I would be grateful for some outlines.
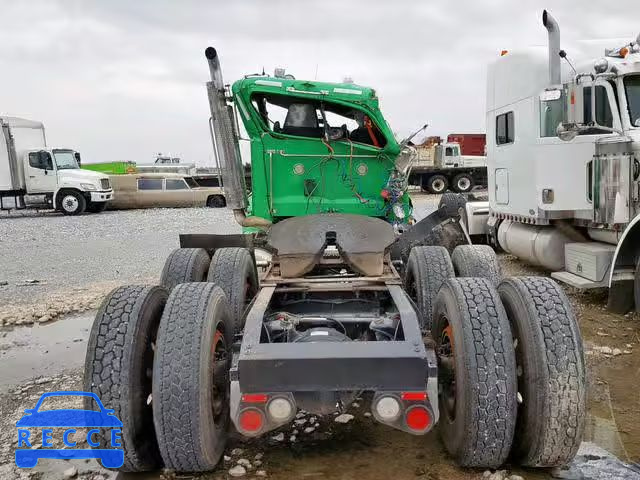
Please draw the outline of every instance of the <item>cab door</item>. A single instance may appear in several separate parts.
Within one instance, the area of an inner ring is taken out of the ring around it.
[[[30,152],[26,161],[25,172],[27,191],[29,193],[50,193],[55,192],[57,185],[57,177],[55,167],[50,152],[46,151],[38,151],[36,152]]]

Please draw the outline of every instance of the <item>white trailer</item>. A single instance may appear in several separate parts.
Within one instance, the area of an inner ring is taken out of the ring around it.
[[[532,264],[545,267],[552,271],[552,277],[578,288],[609,287],[609,309],[623,313],[634,307],[640,311],[640,205],[639,201],[640,153],[640,34],[635,41],[606,50],[604,57],[575,62],[576,70],[563,58],[572,57],[561,49],[558,23],[545,11],[542,18],[549,37],[548,52],[534,48],[519,52],[508,52],[489,66],[487,85],[487,132],[488,202],[467,202],[466,217],[475,221],[469,223],[470,234],[486,234],[488,242]],[[477,221],[483,214],[488,218],[486,223]]]
[[[12,117],[0,117],[0,209],[23,208],[53,208],[67,215],[76,215],[85,211],[98,213],[104,210],[108,201],[114,198],[109,176],[79,168],[80,156],[78,152],[67,148],[51,149],[47,147],[44,127],[41,122]]]
[[[478,156],[461,155],[460,144],[452,142],[435,145],[425,148],[417,148],[417,154],[411,166],[409,177],[409,184],[421,186],[424,191],[434,194],[441,194],[449,189],[458,193],[466,193],[471,191],[474,186],[486,187],[487,181],[486,156]]]

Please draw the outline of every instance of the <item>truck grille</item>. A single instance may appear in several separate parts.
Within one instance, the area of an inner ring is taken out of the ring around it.
[[[101,179],[101,186],[102,190],[108,190],[111,188],[109,179]]]

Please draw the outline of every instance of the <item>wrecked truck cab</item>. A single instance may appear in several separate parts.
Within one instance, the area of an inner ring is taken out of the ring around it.
[[[231,89],[236,112],[250,138],[252,169],[252,204],[250,214],[276,222],[287,217],[328,212],[375,216],[394,223],[407,223],[412,213],[403,175],[398,173],[394,182],[389,181],[395,170],[401,148],[380,111],[378,97],[373,89],[349,83],[330,83],[263,76],[250,76],[235,82]]]

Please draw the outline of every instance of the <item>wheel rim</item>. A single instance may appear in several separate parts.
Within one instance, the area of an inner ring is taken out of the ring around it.
[[[214,423],[219,426],[224,422],[225,415],[228,404],[228,360],[229,358],[223,332],[219,328],[215,333],[213,345],[213,381],[212,404],[212,411],[214,419]]]
[[[79,201],[78,200],[75,196],[71,195],[65,195],[67,196],[63,197],[62,204],[63,209],[68,212],[73,212],[77,210],[79,205]]]
[[[471,184],[470,179],[466,177],[463,177],[458,180],[457,185],[459,190],[464,191],[468,190],[469,189]]]
[[[444,190],[445,184],[443,180],[439,179],[432,181],[432,188],[435,192],[439,192],[438,193]]]
[[[455,357],[455,343],[451,326],[445,316],[443,319],[447,325],[441,332],[437,349],[438,363],[439,402],[445,415],[449,422],[455,421],[456,399]]]

